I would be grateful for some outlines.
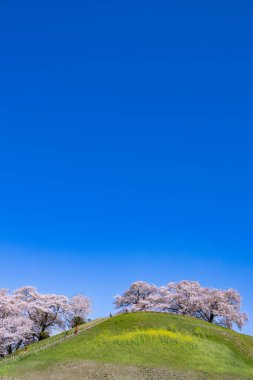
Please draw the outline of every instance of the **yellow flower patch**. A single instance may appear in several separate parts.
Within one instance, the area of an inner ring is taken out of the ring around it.
[[[135,340],[139,338],[163,339],[165,338],[169,340],[173,340],[178,342],[187,343],[193,343],[194,341],[194,337],[177,332],[175,332],[163,329],[150,329],[146,330],[138,330],[124,333],[124,334],[108,337],[110,340],[125,341],[131,341]]]

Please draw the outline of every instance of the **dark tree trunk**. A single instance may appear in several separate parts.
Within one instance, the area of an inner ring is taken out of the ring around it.
[[[23,340],[20,340],[15,348],[15,350],[18,350],[21,346],[23,342]]]

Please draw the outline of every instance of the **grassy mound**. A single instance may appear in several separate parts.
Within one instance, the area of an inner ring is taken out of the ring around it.
[[[18,379],[71,379],[75,380],[84,379],[132,379],[183,379],[187,380],[226,379],[253,379],[253,338],[192,318],[159,313],[136,313],[117,316],[102,322],[72,338],[53,347],[37,353],[33,352],[36,345],[25,356],[7,364],[0,364],[0,377],[12,377]]]

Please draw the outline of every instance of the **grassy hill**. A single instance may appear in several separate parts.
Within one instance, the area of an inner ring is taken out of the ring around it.
[[[37,353],[33,352],[41,343],[36,344],[29,348],[28,354],[6,364],[0,364],[0,379],[12,379],[49,380],[110,379],[153,380],[157,379],[198,380],[217,379],[234,380],[253,379],[253,337],[240,334],[193,318],[159,313],[136,313],[120,315],[103,321],[76,336],[43,351]]]

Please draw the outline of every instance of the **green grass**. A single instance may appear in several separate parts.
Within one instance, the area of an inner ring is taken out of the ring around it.
[[[8,364],[0,364],[0,378],[4,376],[26,379],[87,379],[128,379],[184,379],[188,380],[197,379],[253,379],[253,338],[193,318],[159,313],[135,313],[121,315],[105,320],[77,336],[44,351],[32,353],[38,346],[34,345],[30,348],[28,354]],[[112,375],[105,375],[108,371]]]

